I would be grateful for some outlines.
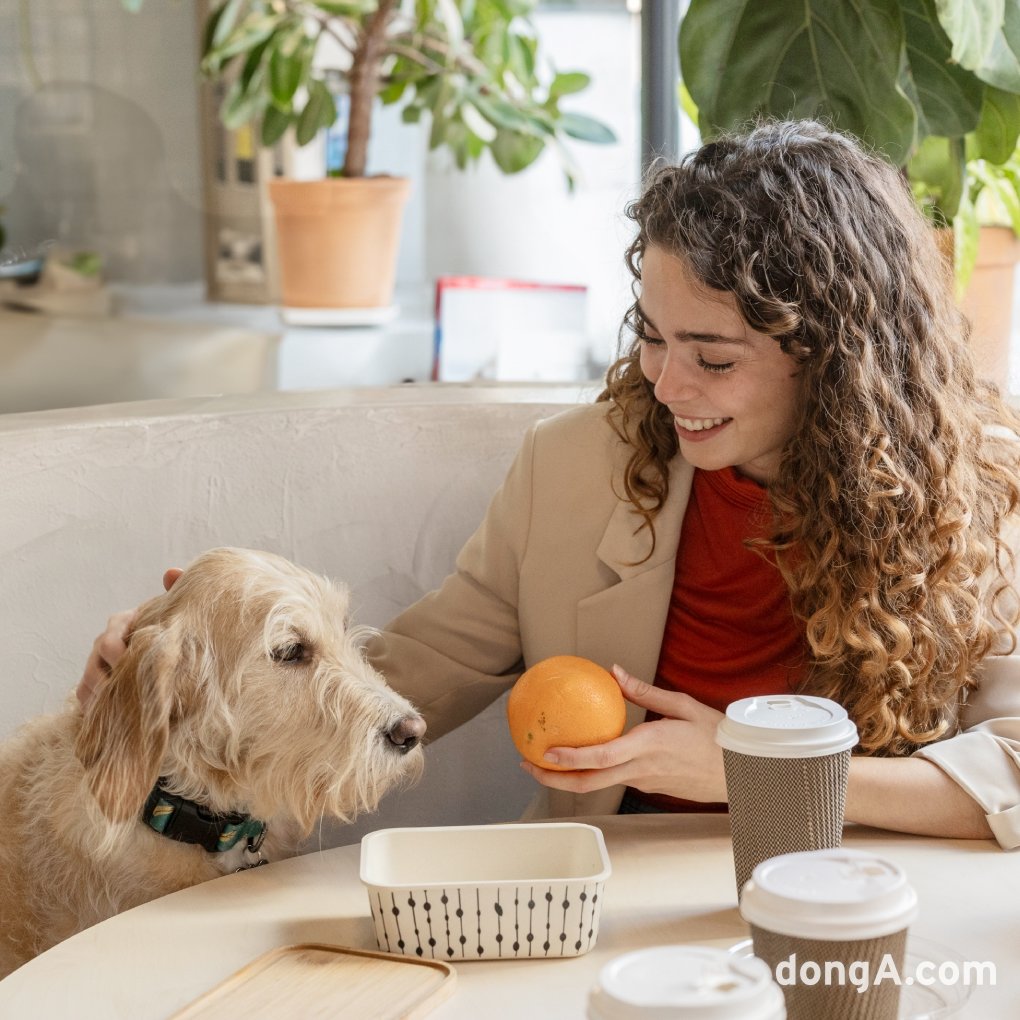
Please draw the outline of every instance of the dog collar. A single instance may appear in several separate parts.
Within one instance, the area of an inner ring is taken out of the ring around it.
[[[191,844],[196,844],[213,853],[229,851],[246,837],[248,851],[257,854],[265,837],[268,824],[241,813],[216,814],[200,804],[167,792],[162,785],[167,781],[161,777],[148,797],[142,812],[142,820],[155,831],[172,839]]]

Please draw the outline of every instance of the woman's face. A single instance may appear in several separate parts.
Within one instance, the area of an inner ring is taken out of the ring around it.
[[[777,469],[781,452],[794,430],[798,389],[797,362],[781,350],[777,340],[752,330],[739,313],[733,294],[712,291],[693,278],[683,262],[660,248],[652,246],[643,253],[639,323],[644,323],[640,354],[641,371],[654,386],[655,397],[672,412],[682,456],[695,467],[713,471],[731,466],[761,484],[768,484]]]

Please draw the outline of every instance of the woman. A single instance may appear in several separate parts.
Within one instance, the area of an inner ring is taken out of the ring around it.
[[[1020,492],[1016,422],[994,393],[975,382],[965,324],[953,303],[950,276],[900,174],[846,138],[809,122],[762,125],[745,136],[709,143],[674,167],[660,169],[629,211],[638,233],[627,254],[638,297],[625,322],[634,335],[597,403],[562,414],[532,429],[483,522],[442,587],[404,612],[369,647],[375,665],[423,711],[434,738],[470,718],[510,686],[523,667],[555,653],[626,665],[616,673],[631,707],[628,733],[602,746],[549,752],[565,772],[523,766],[546,789],[542,812],[562,815],[623,810],[697,810],[726,800],[722,758],[713,736],[721,711],[737,697],[795,689],[840,700],[857,723],[862,741],[851,767],[846,819],[911,832],[998,839],[1004,847],[1020,845],[1020,657],[1012,658],[1018,607],[1007,526],[1014,527]],[[87,690],[123,648],[124,619],[115,617],[95,648],[82,685]]]

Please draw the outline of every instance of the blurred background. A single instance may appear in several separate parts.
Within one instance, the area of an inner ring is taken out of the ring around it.
[[[352,42],[365,32],[376,2],[207,3],[203,0],[0,0],[0,414],[168,396],[414,383],[499,381],[569,383],[589,393],[617,351],[619,323],[632,297],[622,254],[631,237],[624,211],[653,157],[675,158],[699,142],[698,105],[705,137],[757,113],[822,114],[860,134],[906,168],[920,202],[944,228],[970,283],[979,226],[998,227],[992,289],[969,299],[981,331],[1005,334],[986,357],[987,373],[1010,390],[1015,263],[1020,217],[1015,149],[1020,122],[1020,74],[1002,54],[1020,52],[1020,15],[991,27],[981,54],[957,53],[951,18],[962,2],[887,4],[888,31],[868,34],[856,19],[874,17],[834,0],[809,0],[793,22],[787,4],[773,4],[762,22],[753,2],[726,0],[724,17],[705,0],[488,0],[403,4],[374,108],[364,174],[405,177],[410,186],[398,225],[391,287],[382,297],[322,300],[289,290],[280,266],[291,251],[273,181],[337,182],[352,127]],[[301,282],[325,267],[334,277],[387,276],[368,267],[362,241],[337,269],[326,246],[349,227],[326,227],[327,240],[297,242],[308,256]],[[849,96],[847,110],[825,108],[828,81],[851,72],[867,96]],[[851,69],[834,57],[812,66],[799,47],[806,31],[815,45],[837,42]],[[334,26],[313,48],[300,31],[328,13]],[[934,78],[923,78],[917,54],[943,47]],[[890,53],[852,52],[877,34]],[[896,120],[897,137],[868,132]],[[781,47],[789,68],[772,61],[769,47]]]

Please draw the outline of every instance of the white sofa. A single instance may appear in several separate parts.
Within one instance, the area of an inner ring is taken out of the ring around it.
[[[140,403],[0,416],[0,457],[5,477],[0,493],[0,623],[6,665],[0,688],[0,739],[31,715],[57,710],[75,685],[89,648],[111,612],[136,604],[161,590],[161,572],[215,545],[239,545],[271,550],[352,585],[356,619],[378,627],[440,581],[481,516],[529,424],[593,393],[578,387],[422,386],[320,393],[266,394]],[[476,720],[427,749],[426,777],[416,788],[389,797],[379,813],[352,826],[325,829],[315,839],[329,845],[356,841],[364,831],[385,825],[488,822],[518,817],[532,791],[506,733],[502,704],[498,703]]]

